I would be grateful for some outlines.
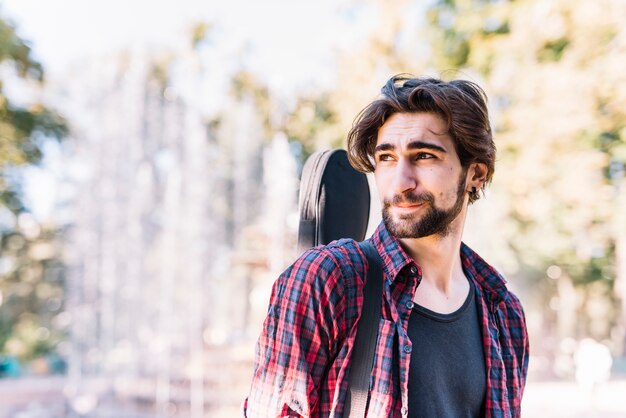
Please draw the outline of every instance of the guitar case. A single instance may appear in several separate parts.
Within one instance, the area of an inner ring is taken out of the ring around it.
[[[346,151],[341,149],[317,151],[309,157],[304,166],[302,175],[299,199],[300,220],[298,234],[298,247],[301,252],[318,245],[324,245],[341,238],[351,238],[357,241],[362,241],[367,231],[370,207],[370,193],[366,175],[354,169],[349,163]]]

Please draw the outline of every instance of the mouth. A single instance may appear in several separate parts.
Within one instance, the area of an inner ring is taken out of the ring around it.
[[[397,203],[399,204],[395,204],[392,206],[403,208],[418,207],[423,205],[425,203]]]
[[[402,203],[400,204],[396,204],[392,205],[394,211],[402,213],[406,212],[410,212],[420,208],[420,207],[424,206],[424,203]]]
[[[407,219],[412,218],[427,207],[432,205],[432,200],[428,194],[424,193],[420,195],[418,194],[395,195],[387,200],[384,201],[384,206],[388,212],[394,215],[394,217],[398,217],[402,219]]]

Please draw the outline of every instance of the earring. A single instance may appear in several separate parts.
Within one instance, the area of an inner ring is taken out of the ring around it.
[[[471,201],[479,200],[480,196],[475,186],[472,186],[470,193],[469,191]]]

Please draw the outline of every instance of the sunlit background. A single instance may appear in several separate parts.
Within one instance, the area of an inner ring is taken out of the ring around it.
[[[2,0],[0,12],[0,417],[33,418],[76,417],[236,417],[249,385],[254,349],[274,279],[296,256],[298,183],[303,161],[315,150],[342,146],[355,114],[375,97],[389,76],[404,72],[475,80],[487,90],[499,153],[494,182],[484,198],[471,208],[464,240],[501,270],[524,304],[531,337],[530,371],[523,407],[523,417],[626,417],[626,44],[626,0],[438,0],[424,1],[342,0],[186,1],[110,0]]]

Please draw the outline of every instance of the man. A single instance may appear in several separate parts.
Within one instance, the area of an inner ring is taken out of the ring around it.
[[[373,172],[383,206],[383,221],[370,239],[383,260],[383,298],[369,396],[367,417],[518,417],[528,364],[528,341],[523,310],[518,299],[506,288],[504,278],[461,241],[468,204],[475,202],[494,174],[495,152],[484,93],[475,83],[459,80],[449,82],[396,76],[384,85],[381,96],[360,112],[348,137],[348,155],[353,166],[363,172]],[[274,283],[268,314],[257,346],[252,389],[244,404],[245,417],[343,417],[351,357],[362,301],[363,282],[367,273],[366,258],[354,240],[342,240],[304,252]]]

